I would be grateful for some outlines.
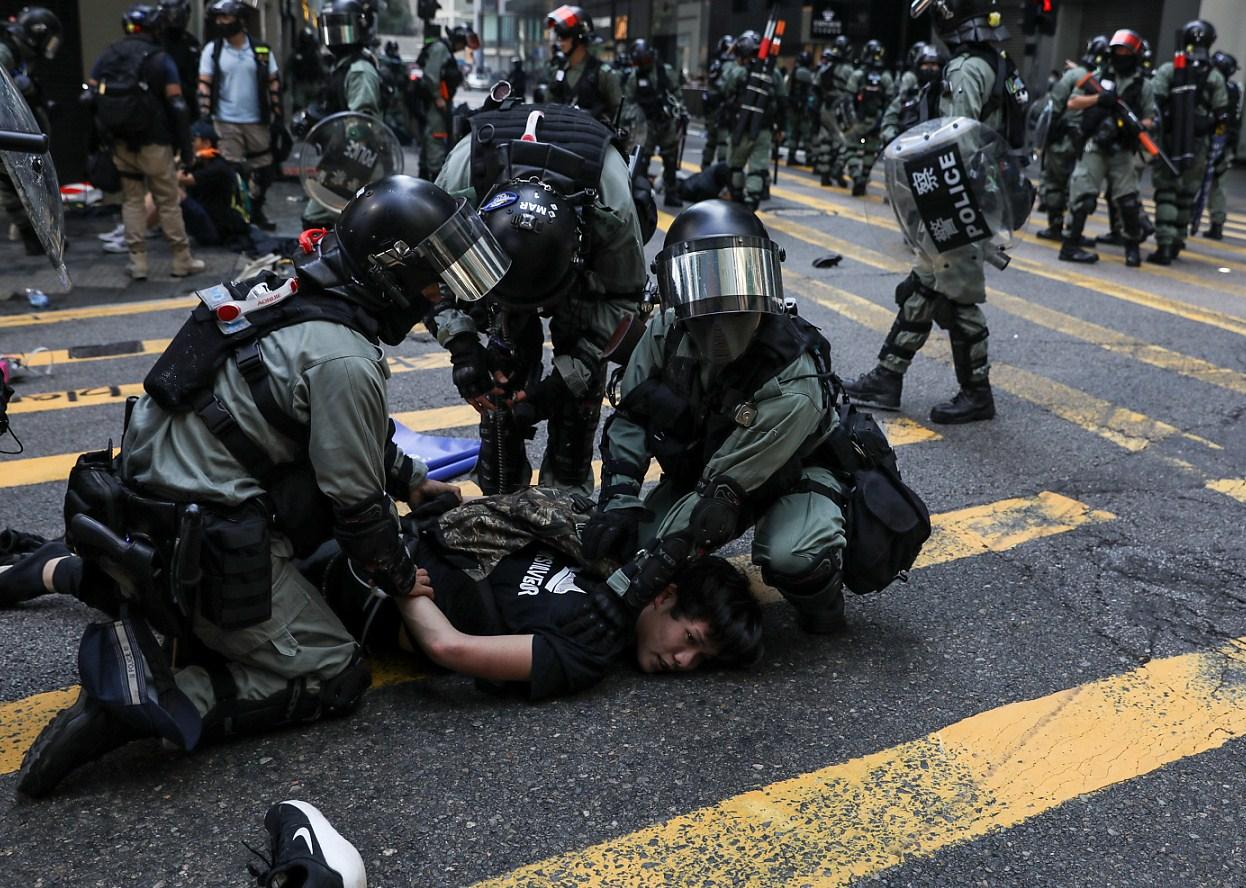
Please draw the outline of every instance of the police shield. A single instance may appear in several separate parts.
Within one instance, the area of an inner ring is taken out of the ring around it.
[[[885,152],[886,185],[892,208],[910,246],[930,259],[959,250],[985,250],[989,262],[998,259],[1000,252],[1011,244],[1011,235],[1024,221],[1033,200],[1033,188],[1021,171],[1020,159],[1010,155],[1006,143],[998,133],[974,120],[962,117],[932,119],[908,131],[888,145]]]
[[[404,168],[404,156],[398,140],[392,130],[377,118],[356,112],[342,112],[325,118],[313,127],[300,149],[299,159],[300,181],[309,197],[334,213],[340,212],[362,187],[385,177],[402,173]]]
[[[38,239],[65,286],[70,284],[63,262],[64,244],[64,214],[56,171],[37,122],[29,107],[7,72],[0,66],[0,166],[22,204]]]

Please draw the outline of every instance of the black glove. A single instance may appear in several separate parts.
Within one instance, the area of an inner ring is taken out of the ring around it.
[[[586,648],[612,655],[619,652],[628,636],[628,630],[635,622],[635,615],[629,613],[615,593],[605,583],[593,583],[588,590],[584,601],[578,609],[557,624],[561,633]]]
[[[1104,89],[1098,96],[1097,105],[1104,107],[1115,107],[1119,99],[1117,92],[1112,89]]]
[[[638,545],[639,526],[649,513],[643,506],[595,512],[582,532],[582,548],[585,559],[592,561],[603,559],[623,561],[632,557]]]
[[[680,532],[666,537],[656,543],[650,551],[642,550],[635,559],[622,567],[608,578],[607,582],[633,620],[662,591],[672,582],[674,577],[686,562],[693,548],[688,532]]]
[[[474,334],[461,334],[450,339],[446,346],[451,355],[453,382],[463,399],[471,399],[491,392],[494,387],[493,379],[489,369],[487,352]]]
[[[527,429],[548,418],[556,408],[573,397],[559,373],[555,370],[535,385],[526,389],[524,399],[513,403],[511,409],[517,426],[522,429]]]
[[[699,498],[691,513],[689,524],[689,530],[693,544],[703,550],[713,551],[736,536],[746,493],[736,482],[725,476],[698,484]]]

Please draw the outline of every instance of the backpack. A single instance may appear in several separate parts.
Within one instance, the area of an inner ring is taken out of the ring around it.
[[[141,54],[137,48],[123,43],[109,47],[101,61],[95,93],[95,106],[97,121],[101,129],[109,135],[132,146],[146,143],[156,133],[158,122],[164,114],[161,100],[151,93],[144,71],[150,58],[163,50],[157,45],[143,48]]]
[[[923,500],[901,480],[894,451],[871,414],[860,412],[844,397],[838,408],[839,422],[823,445],[837,470],[850,479],[851,487],[844,508],[846,539],[843,568],[845,585],[857,595],[881,590],[897,579],[907,581],[907,574],[932,531],[928,509]]]

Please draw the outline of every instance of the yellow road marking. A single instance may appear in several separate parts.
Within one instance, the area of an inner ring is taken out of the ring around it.
[[[1169,763],[1212,750],[1246,734],[1246,639],[1236,639],[1218,650],[1192,653],[1153,661],[1141,668],[1035,699],[1012,703],[975,715],[911,742],[759,788],[589,848],[552,857],[480,884],[494,886],[543,885],[845,885],[857,879],[1025,821],[1073,799],[1149,773]]]
[[[0,329],[4,329],[66,322],[76,320],[124,316],[164,311],[191,309],[200,302],[197,297],[179,297],[122,303],[0,317]]]
[[[1072,337],[1151,365],[1240,393],[1246,393],[1246,374],[1135,339],[1119,332],[1083,319],[1048,308],[995,288],[988,288],[988,294],[993,304],[1016,316]],[[814,245],[833,250],[861,263],[888,270],[907,272],[906,264],[885,255],[838,239],[812,228],[784,219],[767,219],[767,226]],[[1246,336],[1246,320],[1240,324],[1242,334]]]
[[[992,552],[1005,552],[1032,541],[1071,531],[1083,526],[1116,520],[1111,512],[1093,509],[1083,503],[1053,492],[1044,491],[1032,497],[1012,498],[937,514],[931,516],[932,532],[914,565],[914,570]],[[732,561],[751,575],[756,597],[764,603],[782,599],[778,591],[764,584],[759,571],[747,556],[738,556]]]
[[[100,355],[92,357],[71,357],[70,352],[74,349],[52,349],[29,353],[25,355],[19,352],[7,352],[19,356],[27,367],[38,368],[95,361],[159,355],[171,343],[170,339],[153,339],[140,341],[141,350],[125,353]]]
[[[122,404],[129,396],[140,396],[144,393],[142,383],[108,386],[99,386],[60,391],[35,393],[19,392],[10,404],[9,412],[14,414],[46,411],[82,407]],[[387,361],[392,375],[414,371],[450,367],[449,352],[439,351],[415,357],[388,356]]]
[[[6,488],[65,480],[69,472],[79,457],[80,453],[64,453],[49,456],[17,459],[0,461],[0,488]]]
[[[992,361],[992,383],[1002,389],[1131,452],[1136,452],[1169,437],[1178,436],[1214,450],[1223,449],[1220,445],[1135,411],[1117,405],[1018,367]],[[823,283],[789,272],[784,276],[818,303],[858,323],[883,333],[890,329],[893,313],[863,298]],[[951,363],[950,348],[944,340],[931,338],[922,352],[945,363]]]
[[[1246,479],[1222,479],[1210,481],[1205,485],[1209,489],[1221,493],[1246,504]]]
[[[1028,541],[1068,531],[1087,524],[1112,520],[1114,516],[1053,493],[1043,492],[1036,497],[1003,501],[931,516],[936,530],[916,566],[922,567],[977,555],[990,551],[1004,551]],[[42,729],[58,711],[75,701],[77,685],[0,704],[0,775],[11,773],[19,768],[26,751]],[[421,678],[406,658],[386,659],[372,662],[374,688]],[[754,590],[762,601],[777,600],[779,594],[757,582]],[[462,485],[465,495],[479,495],[474,485]],[[654,466],[645,480],[656,480],[661,471]],[[594,463],[594,471],[600,473],[600,463]]]

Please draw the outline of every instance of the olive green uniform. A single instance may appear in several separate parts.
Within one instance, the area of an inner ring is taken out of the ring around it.
[[[935,321],[948,330],[954,350],[961,348],[967,356],[968,380],[974,384],[989,380],[988,331],[985,315],[978,306],[986,299],[984,263],[991,242],[979,241],[970,247],[932,260],[923,253],[917,255],[911,278],[923,286],[916,288],[902,284],[897,293],[900,311],[879,357],[879,364],[892,372],[903,374],[927,339]],[[940,116],[979,118],[994,86],[995,68],[988,61],[962,51],[950,60],[944,71],[944,92],[940,104]],[[1002,113],[996,112],[982,122],[998,130],[1002,123]]]
[[[881,137],[881,126],[884,113],[895,92],[895,83],[890,72],[883,71],[881,77],[882,96],[878,108],[871,113],[868,109],[858,109],[858,120],[846,133],[848,156],[845,170],[855,184],[868,182],[875,161],[883,145]],[[855,70],[849,84],[849,94],[858,96],[866,82],[867,69],[862,68]]]
[[[554,351],[553,366],[576,399],[597,399],[592,425],[598,422],[605,381],[603,351],[621,320],[637,312],[646,277],[639,221],[635,211],[626,164],[617,151],[610,150],[603,165],[597,199],[586,211],[587,239],[593,247],[581,272],[581,285],[561,302],[551,308],[549,329]],[[451,151],[436,184],[454,196],[463,196],[476,206],[484,195],[476,195],[470,183],[471,140],[465,139]],[[437,339],[443,346],[459,334],[478,335],[477,323],[466,313],[452,309],[437,314]],[[541,486],[559,486],[553,467],[554,435],[552,431],[539,476]],[[590,494],[594,486],[591,466],[585,466],[585,475],[571,489]]]
[[[1242,92],[1240,88],[1234,89],[1230,88],[1231,84],[1226,83],[1226,94],[1229,98],[1229,108],[1230,118],[1227,124],[1228,136],[1224,149],[1215,167],[1207,201],[1207,209],[1211,223],[1223,225],[1227,218],[1227,202],[1222,180],[1224,175],[1233,163],[1237,144],[1239,140],[1242,115],[1241,98]],[[1239,105],[1233,108],[1233,100],[1236,95]]]
[[[595,59],[591,54],[586,54],[584,60],[575,64],[569,64],[564,70],[555,65],[550,66],[547,77],[547,89],[548,101],[557,104],[575,105],[593,114],[609,125],[613,124],[622,102],[621,74],[608,64]],[[592,64],[597,64],[596,86],[594,91],[587,85],[583,88],[590,91],[587,100],[581,96],[580,82],[585,76]],[[557,78],[559,71],[565,72],[560,84]]]
[[[405,458],[398,450],[395,464],[384,464],[388,434],[386,386],[389,371],[381,348],[347,327],[326,321],[309,321],[275,331],[261,338],[259,348],[280,408],[310,430],[305,458],[312,464],[317,486],[338,507],[352,507],[387,489],[387,478]],[[212,651],[223,657],[239,703],[255,702],[277,697],[298,685],[298,693],[316,694],[324,683],[341,673],[354,659],[358,646],[315,588],[294,566],[291,542],[275,531],[271,541],[272,589],[271,617],[246,629],[223,630],[199,612],[193,616],[193,633]],[[124,439],[121,468],[124,479],[154,495],[233,508],[264,494],[262,487],[195,413],[168,413],[146,395],[137,402]],[[299,449],[264,420],[235,361],[227,361],[217,373],[212,389],[246,434],[274,464],[298,459]],[[174,679],[206,719],[219,702],[220,679],[196,664],[176,671]],[[412,490],[426,478],[425,467],[417,462],[410,486]]]
[[[785,129],[785,138],[788,148],[787,158],[790,163],[795,163],[797,151],[804,149],[807,163],[812,153],[811,144],[816,131],[815,126],[816,117],[815,110],[814,71],[806,66],[796,65],[788,77],[787,90],[789,98]]]
[[[1214,117],[1228,111],[1228,93],[1222,73],[1212,67],[1198,95],[1197,104],[1198,121],[1203,125],[1196,124],[1196,139],[1193,163],[1176,177],[1162,165],[1152,166],[1152,180],[1155,191],[1156,215],[1155,222],[1157,243],[1162,247],[1182,243],[1189,226],[1192,205],[1202,183],[1208,158],[1210,138]],[[1173,62],[1166,62],[1157,68],[1151,80],[1155,98],[1162,112],[1166,112],[1174,78]]]
[[[457,87],[454,81],[443,76],[447,66],[457,66],[454,55],[444,39],[438,39],[430,43],[423,68],[424,74],[416,84],[425,113],[425,124],[421,132],[420,174],[430,180],[436,179],[448,153],[452,128],[453,102]],[[451,74],[457,74],[457,68],[453,68]]]
[[[1119,136],[1106,146],[1094,138],[1095,134],[1091,133],[1087,139],[1081,158],[1077,162],[1069,184],[1069,197],[1074,211],[1085,209],[1088,215],[1093,212],[1097,198],[1106,179],[1109,186],[1112,201],[1116,203],[1138,194],[1139,181],[1135,162],[1137,140]],[[1150,80],[1139,71],[1131,76],[1117,80],[1117,93],[1123,97],[1128,93],[1136,93],[1139,97],[1136,105],[1130,105],[1140,120],[1155,119],[1155,94]],[[1075,95],[1089,95],[1094,91],[1086,87],[1076,91]]]
[[[381,118],[382,82],[377,66],[369,59],[355,56],[339,60],[329,74],[329,82],[334,82],[340,77],[344,77],[344,95],[347,107],[341,108],[335,107],[325,109],[330,113],[350,111]],[[303,212],[302,219],[305,227],[322,227],[330,225],[336,220],[336,214],[315,201],[309,199]]]
[[[815,362],[808,354],[801,354],[747,400],[757,413],[748,424],[735,427],[701,472],[701,480],[729,478],[747,493],[755,493],[790,461],[821,424],[828,433],[834,424],[834,412],[825,410]],[[828,496],[807,488],[816,484],[843,494],[846,489],[830,469],[810,466],[801,469],[800,480],[756,517],[751,557],[799,610],[815,614],[830,602],[800,599],[786,593],[779,578],[797,578],[809,576],[831,554],[845,546],[844,518],[838,505]],[[646,506],[653,516],[640,533],[641,543],[685,530],[700,494],[678,490],[666,479],[642,499],[640,481],[634,476],[603,469],[602,488],[618,490],[605,505],[606,511]],[[620,381],[622,399],[663,366],[666,338],[674,323],[673,309],[653,316]],[[622,413],[615,413],[607,430],[610,466],[626,466],[643,476],[653,456],[647,449],[645,428]],[[700,365],[700,392],[707,391],[720,368],[699,361],[689,337],[683,337],[674,356]],[[707,406],[693,402],[691,412],[696,415]]]
[[[745,132],[737,139],[734,133],[730,136],[728,164],[731,169],[731,193],[754,210],[763,198],[771,156],[774,122],[781,120],[783,100],[787,95],[781,71],[773,70],[769,73],[771,89],[768,108],[756,138]],[[735,120],[739,119],[739,109],[749,76],[749,67],[737,64],[723,73],[722,90],[735,109]]]
[[[646,162],[657,150],[672,173],[678,155],[681,132],[680,122],[687,114],[682,97],[682,77],[668,64],[662,64],[663,76],[667,89],[663,92],[656,71],[643,72],[637,67],[622,74],[622,100],[624,108],[624,117],[632,142],[642,146],[642,163]]]
[[[704,117],[705,136],[702,154],[702,169],[707,168],[717,161],[721,153],[720,148],[725,148],[726,134],[724,130],[724,121],[727,117],[724,98],[720,87],[722,74],[728,67],[737,64],[732,60],[727,60],[720,63],[711,64],[706,80],[707,87],[703,95],[705,108]]]
[[[848,157],[848,143],[835,112],[835,107],[844,101],[851,101],[849,87],[854,70],[852,64],[846,61],[832,63],[829,75],[831,90],[822,90],[818,119],[819,127],[814,152],[814,171],[821,176],[842,177]],[[823,84],[827,78],[819,77]]]
[[[1043,168],[1039,192],[1040,198],[1049,214],[1062,216],[1069,204],[1070,179],[1082,153],[1083,138],[1081,132],[1082,110],[1068,108],[1067,104],[1077,83],[1089,72],[1081,65],[1068,69],[1051,88],[1049,95],[1052,106],[1048,143],[1043,153]]]
[[[881,145],[886,146],[900,134],[900,113],[905,103],[914,100],[920,92],[921,85],[914,72],[905,70],[896,85],[895,93],[883,114],[880,130],[880,139]]]

